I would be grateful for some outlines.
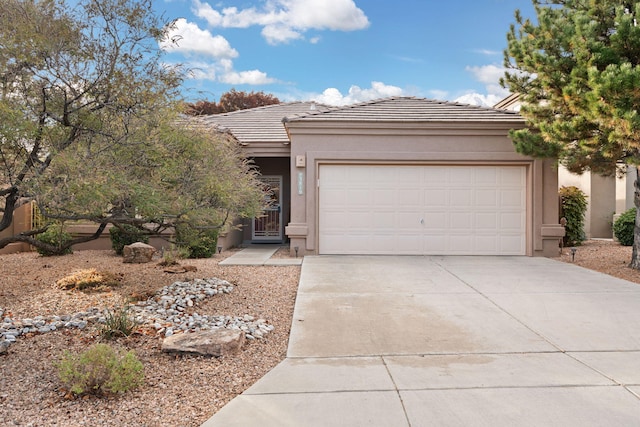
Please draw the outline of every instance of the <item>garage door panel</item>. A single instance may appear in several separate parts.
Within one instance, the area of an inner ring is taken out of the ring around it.
[[[482,236],[484,235],[478,235],[473,238],[473,253],[482,254],[493,254],[499,251],[499,239],[494,235]]]
[[[469,189],[451,189],[449,195],[450,193],[450,201],[449,206],[453,208],[469,208],[473,206],[473,192]]]
[[[475,174],[472,168],[458,167],[451,167],[455,170],[451,170],[451,168],[445,167],[435,167],[439,169],[442,169],[442,173],[449,177],[448,183],[450,186],[461,187],[468,187],[472,185],[475,181]]]
[[[500,180],[499,185],[504,186],[513,185],[511,186],[522,188],[525,184],[526,176],[522,172],[522,168],[515,167],[511,168],[500,168],[499,173]]]
[[[524,229],[525,223],[525,219],[520,212],[503,212],[499,214],[500,220],[500,226],[503,231],[508,232],[519,232]]]
[[[319,210],[319,252],[325,254],[447,254],[524,255],[526,244],[526,181],[525,166],[434,166],[322,165],[320,169]]]
[[[504,207],[512,207],[521,208],[524,203],[524,197],[525,197],[523,189],[506,189],[501,192],[501,199],[500,204]]]
[[[475,183],[479,185],[491,186],[495,186],[498,182],[500,173],[499,171],[493,168],[485,168],[483,169],[476,169],[475,176]]]
[[[451,231],[470,232],[473,227],[473,212],[453,212],[450,216],[450,222],[448,228]]]
[[[449,201],[448,192],[443,188],[429,188],[424,190],[423,189],[424,199],[418,200],[414,195],[413,199],[422,204],[427,204],[433,208],[444,207],[448,206],[448,199]]]
[[[481,233],[489,233],[494,234],[498,231],[499,218],[499,214],[494,212],[487,212],[485,213],[476,213],[474,217],[475,221],[475,228],[476,232]]]
[[[447,220],[448,216],[446,212],[442,211],[440,212],[428,212],[423,215],[424,221],[422,225],[424,230],[427,232],[435,230],[437,231],[446,229],[448,226],[448,222]]]
[[[513,235],[515,236],[500,236],[500,252],[506,255],[521,255],[524,253],[525,249],[523,240],[519,236]]]
[[[495,209],[499,206],[499,192],[495,189],[491,189],[479,188],[475,193],[475,205],[480,208],[487,207]]]

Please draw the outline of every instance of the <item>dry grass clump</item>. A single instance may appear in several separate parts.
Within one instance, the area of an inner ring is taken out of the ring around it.
[[[106,271],[99,271],[95,269],[86,269],[75,272],[70,275],[56,281],[56,285],[62,289],[67,290],[91,290],[95,291],[110,290],[110,288],[120,285],[123,279],[122,274],[116,274]]]

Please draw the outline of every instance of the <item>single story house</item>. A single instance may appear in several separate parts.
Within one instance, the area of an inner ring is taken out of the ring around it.
[[[209,125],[232,134],[261,171],[265,184],[266,196],[273,200],[273,208],[247,226],[241,235],[227,237],[228,241],[275,242],[289,241],[292,253],[297,249],[299,254],[504,255],[550,256],[557,254],[559,238],[565,231],[558,223],[557,173],[554,160],[534,159],[516,153],[508,135],[509,129],[523,127],[525,121],[515,112],[412,97],[394,97],[342,107],[329,107],[313,103],[280,104],[202,118]]]
[[[627,168],[621,164],[622,175],[605,177],[587,172],[579,175],[568,171],[564,166],[560,165],[558,171],[559,188],[565,186],[575,186],[585,193],[588,204],[585,216],[585,233],[587,238],[612,238],[612,223],[618,216],[634,206],[634,183],[637,176],[635,168]],[[493,108],[519,112],[521,103],[517,94],[511,94],[493,107]]]

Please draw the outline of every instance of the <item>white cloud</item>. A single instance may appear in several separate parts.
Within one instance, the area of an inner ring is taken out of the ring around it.
[[[436,100],[447,100],[449,96],[449,92],[448,92],[444,90],[433,89],[428,91],[429,97]]]
[[[493,94],[481,94],[473,92],[472,93],[468,93],[458,97],[454,101],[459,103],[487,107],[492,107],[500,101],[506,97]]]
[[[456,102],[491,107],[504,98],[509,95],[509,91],[501,87],[499,83],[500,78],[504,76],[505,68],[493,64],[481,66],[467,66],[465,69],[473,75],[475,79],[484,85],[486,90],[486,94],[469,91],[455,99]]]
[[[234,50],[225,38],[219,35],[214,36],[209,31],[200,29],[197,24],[188,22],[185,18],[181,18],[175,21],[174,27],[168,33],[166,39],[160,42],[160,47],[166,51],[171,52],[178,52],[187,54],[192,53],[201,54],[217,58],[234,58],[238,56],[238,52]]]
[[[231,71],[224,74],[220,77],[220,81],[224,83],[235,85],[236,84],[251,84],[255,85],[275,83],[275,79],[268,77],[267,74],[258,70],[251,70],[249,71],[235,72]]]
[[[492,83],[496,82],[503,76],[505,72],[505,68],[501,66],[490,64],[491,65],[477,66],[469,66],[465,67],[465,70],[471,72],[476,78],[478,80],[484,83]]]
[[[500,51],[491,50],[487,49],[475,49],[474,52],[480,54],[488,56],[494,56],[502,54],[502,52]]]
[[[209,31],[200,29],[197,24],[191,23],[182,18],[176,21],[174,27],[169,32],[166,39],[160,42],[160,47],[166,51],[183,54],[187,57],[195,57],[199,59],[192,59],[184,64],[190,78],[197,80],[208,80],[237,85],[242,84],[250,84],[254,85],[274,83],[276,80],[259,70],[238,71],[234,70],[233,59],[239,56],[237,51],[233,49],[224,37],[212,35]],[[206,61],[203,57],[213,58],[213,61]]]
[[[243,9],[235,7],[222,8],[219,12],[208,3],[198,0],[194,0],[193,12],[199,17],[204,18],[212,27],[241,28],[246,28],[254,25],[263,27],[262,34],[269,44],[285,43],[297,39],[301,39],[306,31],[311,30],[355,31],[367,28],[370,24],[368,19],[362,10],[358,8],[353,0],[269,0],[261,10],[254,7]]]
[[[403,89],[395,86],[385,84],[381,82],[372,82],[370,89],[363,89],[358,86],[354,85],[349,88],[348,94],[344,95],[336,88],[327,88],[321,94],[309,95],[307,99],[314,100],[319,103],[338,106],[352,104],[377,99],[403,95]]]
[[[268,25],[263,28],[261,32],[262,36],[268,41],[268,43],[273,45],[282,43],[286,43],[290,41],[303,38],[303,36],[300,32],[296,31],[289,27],[282,25]]]

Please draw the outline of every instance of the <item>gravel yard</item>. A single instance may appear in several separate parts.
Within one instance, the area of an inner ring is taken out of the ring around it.
[[[179,274],[167,274],[156,262],[145,264],[125,264],[112,251],[78,251],[69,256],[45,258],[33,253],[0,256],[0,308],[14,319],[70,314],[93,307],[117,307],[131,298],[142,299],[176,281],[215,277],[229,281],[235,288],[230,294],[214,295],[191,308],[202,315],[253,316],[264,319],[275,328],[262,339],[248,340],[241,352],[233,357],[209,358],[168,355],[160,352],[161,338],[150,328],[128,337],[114,341],[116,346],[135,352],[144,365],[145,383],[143,387],[119,396],[74,398],[61,386],[54,366],[65,350],[80,351],[99,340],[97,329],[90,325],[86,329],[67,328],[48,333],[19,337],[6,354],[0,356],[0,424],[33,426],[198,426],[234,397],[244,391],[285,357],[300,270],[298,266],[279,267],[256,266],[217,266],[233,250],[204,260],[185,260],[180,264],[196,266],[197,271]],[[640,283],[640,273],[628,268],[632,248],[608,241],[589,241],[576,249],[575,264]],[[75,271],[91,268],[123,275],[123,284],[96,292],[64,291],[55,286],[55,281]],[[555,259],[565,262],[572,262],[569,248]],[[275,257],[287,257],[288,253],[281,249]]]
[[[116,346],[134,351],[144,365],[145,383],[143,387],[119,396],[73,398],[61,387],[54,364],[66,350],[79,352],[100,339],[96,327],[90,325],[83,330],[67,328],[48,333],[19,338],[0,359],[0,425],[63,426],[198,426],[234,397],[244,391],[285,357],[300,267],[232,266],[217,266],[232,251],[203,260],[185,260],[180,264],[196,266],[197,272],[169,275],[155,262],[147,264],[125,264],[112,251],[77,251],[72,255],[60,257],[42,257],[35,253],[0,255],[0,305],[13,319],[32,318],[39,315],[65,315],[95,307],[119,307],[131,297],[140,298],[176,281],[214,277],[230,281],[235,289],[229,294],[215,295],[200,302],[191,309],[203,315],[252,316],[264,319],[275,328],[261,340],[248,340],[240,353],[231,357],[211,358],[168,355],[160,351],[161,340],[151,328],[113,342]],[[97,292],[64,291],[55,286],[55,281],[77,270],[89,268],[123,274],[123,284],[108,290]]]

